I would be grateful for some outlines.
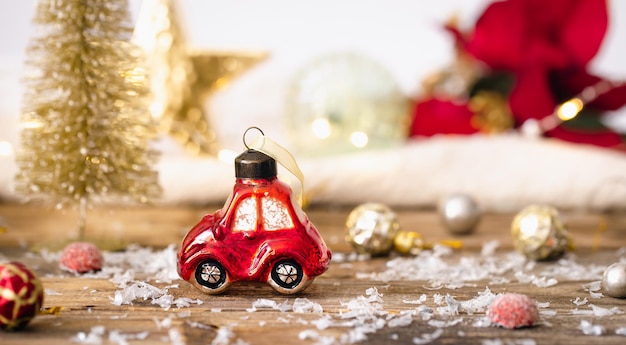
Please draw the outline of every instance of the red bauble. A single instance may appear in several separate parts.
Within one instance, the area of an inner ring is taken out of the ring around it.
[[[4,330],[18,330],[26,326],[37,313],[40,309],[43,303],[43,287],[41,282],[30,269],[23,264],[18,262],[8,262],[0,264],[0,328]]]
[[[178,256],[178,269],[179,275],[205,293],[217,294],[226,290],[230,284],[240,281],[266,282],[279,293],[292,294],[303,291],[318,276],[327,271],[332,254],[317,229],[295,201],[291,188],[276,178],[276,161],[266,154],[250,149],[235,159],[236,181],[232,194],[224,208],[206,216],[184,237]]]
[[[60,265],[62,269],[78,273],[83,273],[101,270],[103,265],[103,257],[100,251],[94,244],[85,242],[73,242],[65,247],[61,254]]]
[[[496,297],[489,307],[487,314],[490,319],[494,324],[511,329],[533,326],[539,321],[539,314],[536,303],[526,295],[513,293],[508,293]]]

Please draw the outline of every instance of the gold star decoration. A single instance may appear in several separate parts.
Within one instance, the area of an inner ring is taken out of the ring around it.
[[[179,24],[174,0],[144,0],[139,13],[133,41],[145,51],[148,62],[148,74],[150,78],[153,99],[150,109],[153,116],[158,122],[161,130],[169,133],[186,148],[187,152],[197,155],[216,155],[218,150],[216,135],[210,124],[209,116],[205,109],[206,103],[212,94],[226,86],[234,79],[266,58],[268,54],[264,52],[242,52],[190,51],[185,41],[183,32]]]

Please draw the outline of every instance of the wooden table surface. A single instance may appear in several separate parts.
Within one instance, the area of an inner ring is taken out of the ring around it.
[[[457,238],[464,246],[449,253],[428,251],[419,257],[364,258],[355,256],[344,238],[344,223],[351,207],[312,206],[306,212],[320,230],[335,255],[330,269],[316,280],[303,294],[296,296],[279,295],[266,285],[235,285],[223,295],[207,297],[182,280],[157,281],[154,272],[141,272],[123,262],[107,262],[110,274],[78,276],[61,271],[58,266],[58,251],[76,236],[77,214],[70,210],[54,210],[43,206],[0,204],[0,224],[7,230],[0,234],[0,260],[19,260],[33,268],[40,277],[46,290],[44,310],[60,307],[59,313],[38,315],[24,331],[0,333],[0,344],[303,344],[460,344],[626,344],[626,325],[626,299],[598,297],[594,287],[609,264],[626,258],[626,212],[603,213],[567,212],[562,214],[577,248],[562,260],[551,262],[524,261],[512,250],[509,231],[512,214],[485,214],[474,234]],[[213,212],[218,206],[191,207],[105,208],[91,210],[88,217],[88,238],[112,255],[122,256],[131,251],[144,253],[147,261],[160,259],[173,252],[186,232],[206,213]],[[486,325],[484,298],[506,292],[525,293],[540,304],[541,322],[537,327],[512,330]],[[419,231],[430,242],[454,238],[444,229],[434,211],[403,209],[396,211],[403,229]],[[154,303],[153,298],[135,298],[131,304],[114,305],[115,295],[125,289],[118,282],[122,274],[133,274],[133,282],[160,289],[160,294],[190,304],[166,308]],[[602,336],[584,335],[584,322],[604,328]]]

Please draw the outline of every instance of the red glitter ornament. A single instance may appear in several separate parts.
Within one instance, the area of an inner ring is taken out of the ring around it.
[[[18,262],[7,262],[0,265],[0,328],[4,330],[18,330],[26,326],[35,316],[40,309],[43,303],[43,287],[41,282],[30,269],[23,264]]]
[[[533,326],[539,321],[539,313],[535,301],[522,294],[508,293],[499,296],[495,298],[489,307],[487,314],[490,319],[494,324],[511,329]]]
[[[94,244],[86,242],[75,242],[66,246],[62,252],[60,260],[60,265],[62,269],[78,273],[84,273],[92,271],[97,271],[103,268],[103,257],[100,251]]]

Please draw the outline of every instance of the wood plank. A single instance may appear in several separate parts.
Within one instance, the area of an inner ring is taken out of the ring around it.
[[[154,247],[163,247],[173,243],[178,244],[190,228],[201,219],[204,214],[212,213],[222,205],[205,205],[199,206],[121,207],[109,207],[94,208],[89,211],[87,225],[87,239],[99,243],[103,249],[122,249],[131,243]],[[9,231],[0,236],[0,247],[45,247],[49,249],[58,249],[71,240],[75,240],[77,236],[78,215],[75,210],[67,209],[57,210],[48,206],[4,204],[0,204],[0,219]],[[514,214],[485,214],[474,233],[469,236],[452,236],[442,225],[435,211],[419,209],[405,209],[395,209],[402,229],[421,232],[427,241],[434,242],[453,238],[461,240],[466,248],[472,250],[480,249],[484,243],[494,240],[501,240],[501,245],[510,248],[510,224]],[[626,245],[626,211],[602,214],[576,211],[563,212],[563,218],[567,225],[577,246],[582,249],[589,249],[596,243],[595,238],[599,234],[598,248],[609,248],[614,249]],[[344,252],[352,250],[346,242],[344,225],[352,206],[318,206],[307,209],[307,213],[333,250]]]
[[[313,344],[333,340],[338,344],[356,329],[357,319],[341,317],[350,310],[346,303],[365,295],[367,289],[376,288],[382,295],[381,314],[372,319],[384,321],[387,325],[368,334],[359,344],[413,344],[413,339],[437,332],[436,323],[459,322],[442,330],[432,344],[482,344],[487,341],[518,342],[533,340],[537,343],[598,344],[624,344],[626,337],[615,334],[615,330],[626,326],[626,300],[607,297],[593,299],[583,286],[593,280],[559,276],[557,285],[545,287],[519,281],[512,269],[500,274],[510,283],[498,284],[482,278],[458,289],[432,289],[428,280],[377,280],[375,274],[387,271],[393,257],[331,263],[329,271],[315,280],[312,286],[299,296],[278,295],[267,284],[235,285],[223,295],[207,296],[181,280],[159,283],[145,273],[137,272],[137,279],[168,290],[173,298],[186,297],[203,302],[186,307],[165,309],[147,300],[135,300],[132,305],[115,305],[111,302],[120,287],[106,278],[76,276],[60,270],[57,262],[35,249],[45,248],[54,251],[74,235],[75,214],[67,210],[55,211],[42,206],[0,205],[0,216],[10,231],[0,235],[0,258],[23,261],[35,270],[41,278],[47,291],[44,307],[63,307],[58,315],[40,315],[22,332],[0,332],[1,344],[68,344],[81,332],[88,334],[93,327],[104,326],[103,344],[114,344],[108,337],[117,333],[143,338],[127,340],[129,344],[209,344],[227,335],[224,343],[273,344]],[[109,208],[91,210],[89,221],[89,237],[118,250],[130,242],[158,249],[178,243],[189,228],[204,214],[218,208],[211,205],[191,207]],[[516,330],[476,326],[485,316],[484,310],[473,314],[462,311],[456,316],[435,312],[447,304],[436,304],[435,295],[449,295],[458,301],[469,301],[487,288],[494,293],[517,292],[526,294],[541,302],[550,302],[539,326]],[[571,212],[565,214],[577,247],[571,259],[583,267],[604,267],[626,254],[618,249],[626,246],[626,228],[623,213],[603,214]],[[480,249],[488,241],[497,240],[502,243],[495,254],[499,263],[507,260],[511,250],[508,228],[513,214],[487,214],[474,234],[460,237],[465,246],[444,258],[452,267],[464,260],[481,260]],[[344,239],[343,223],[351,207],[311,207],[307,212],[335,253],[350,253],[351,249]],[[403,228],[418,231],[433,242],[451,237],[438,221],[437,214],[430,210],[403,209],[397,212]],[[252,312],[248,311],[259,298],[292,305],[297,298],[305,298],[320,305],[324,313],[301,313],[264,308]],[[583,319],[604,326],[607,333],[600,337],[583,335],[579,327]],[[591,313],[590,304],[609,310],[614,307],[622,313],[603,317],[573,313],[575,309]],[[524,274],[540,274],[566,263],[547,262],[533,264]],[[423,320],[417,305],[405,302],[419,299],[423,293],[428,297],[423,304],[434,311],[430,320]],[[410,326],[390,327],[388,321],[406,312],[414,312]],[[333,321],[331,327],[319,330],[315,325],[322,317]],[[573,300],[587,298],[587,305],[575,306]],[[603,227],[598,247],[594,248],[594,239]],[[122,272],[129,267],[119,266]]]

